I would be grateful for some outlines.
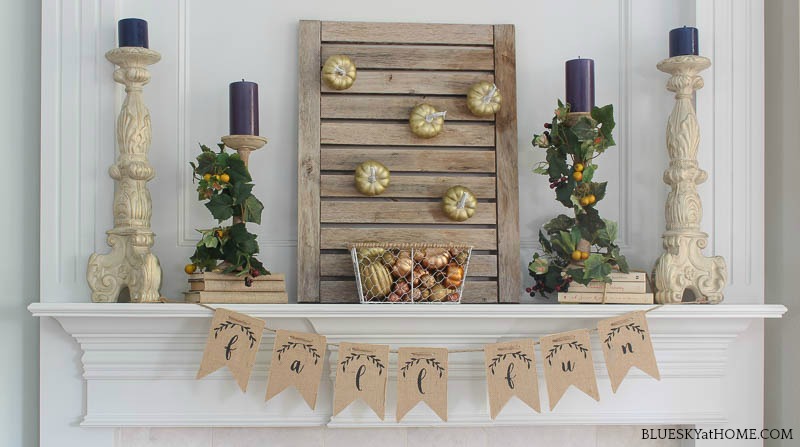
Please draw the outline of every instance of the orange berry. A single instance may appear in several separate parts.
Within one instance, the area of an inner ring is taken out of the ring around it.
[[[588,199],[590,204],[594,204],[596,202],[596,198],[595,195],[591,194],[587,197]]]
[[[189,274],[193,274],[196,270],[196,265],[189,263],[191,264],[186,264],[184,269],[185,273]]]
[[[574,171],[577,172],[582,172],[584,169],[584,165],[581,163],[576,163],[574,166]]]
[[[575,181],[580,181],[583,179],[583,175],[582,172],[574,172],[573,175],[572,175]]]
[[[227,174],[224,174],[220,175],[220,180],[224,183],[228,183],[230,180],[230,176]]]
[[[572,260],[576,261],[580,261],[582,258],[582,252],[578,250],[576,250],[572,252],[571,256]]]
[[[206,181],[209,181],[211,178],[211,174],[207,173],[203,175],[203,179]]]
[[[584,197],[580,199],[580,204],[585,207],[589,205],[590,203],[589,199],[588,197]]]
[[[588,259],[589,255],[590,255],[589,252],[581,252],[581,260],[585,260]]]

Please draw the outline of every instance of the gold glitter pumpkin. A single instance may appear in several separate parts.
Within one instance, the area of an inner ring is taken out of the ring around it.
[[[468,107],[473,114],[481,117],[490,116],[496,113],[501,109],[502,97],[495,84],[486,81],[482,81],[472,85],[469,90],[467,96],[467,103]]]
[[[413,133],[418,136],[424,138],[432,138],[439,134],[443,130],[446,111],[440,112],[435,109],[435,107],[429,104],[420,104],[413,108],[410,115],[409,122],[410,127]]]
[[[453,221],[462,222],[473,216],[476,210],[478,202],[474,194],[467,188],[463,186],[453,186],[447,190],[442,200],[442,209],[445,215]]]
[[[352,60],[347,55],[332,55],[325,62],[322,69],[322,80],[331,88],[337,90],[346,90],[352,86],[356,79],[356,67]]]
[[[390,172],[388,168],[379,162],[370,160],[359,164],[356,168],[354,176],[354,184],[357,190],[361,193],[368,196],[375,196],[383,193],[390,183]]]

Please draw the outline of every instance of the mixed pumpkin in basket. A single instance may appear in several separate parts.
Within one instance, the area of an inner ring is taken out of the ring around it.
[[[352,251],[356,268],[357,281],[361,302],[390,302],[394,303],[411,302],[445,302],[456,303],[460,302],[468,263],[471,251],[469,247],[398,247],[389,248],[370,246],[353,246]]]

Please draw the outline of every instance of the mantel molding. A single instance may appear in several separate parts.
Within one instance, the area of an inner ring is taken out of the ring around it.
[[[34,316],[54,318],[79,345],[86,390],[86,409],[83,426],[305,426],[324,425],[344,427],[394,426],[394,355],[391,359],[387,419],[381,422],[360,401],[331,419],[331,396],[334,371],[324,376],[316,411],[309,410],[293,389],[264,404],[263,399],[272,335],[265,334],[247,394],[239,391],[227,370],[221,370],[200,381],[194,380],[206,338],[211,310],[191,304],[125,304],[83,303],[51,304],[36,303],[28,307]],[[649,313],[650,328],[663,381],[657,382],[635,369],[617,394],[612,394],[597,340],[592,340],[601,395],[599,404],[577,392],[569,392],[554,412],[534,413],[519,402],[511,402],[495,423],[501,425],[558,424],[715,424],[727,421],[722,388],[731,343],[755,320],[781,317],[787,308],[779,305],[668,305]],[[413,345],[445,346],[449,348],[477,347],[487,343],[595,326],[597,320],[653,306],[553,305],[231,305],[225,307],[266,319],[268,327],[324,333],[331,342],[346,341],[389,344],[394,347]],[[451,355],[451,397],[449,422],[443,424],[424,407],[416,407],[403,422],[403,426],[477,426],[489,424],[482,354],[462,353]],[[331,349],[329,361],[336,357],[336,349]],[[647,401],[636,399],[647,392]]]

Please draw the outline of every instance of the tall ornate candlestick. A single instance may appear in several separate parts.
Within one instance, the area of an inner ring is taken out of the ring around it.
[[[150,252],[155,236],[150,227],[152,211],[151,195],[145,184],[156,176],[154,169],[147,159],[147,155],[151,141],[150,115],[142,97],[142,87],[150,81],[150,74],[147,67],[159,61],[161,57],[158,52],[142,47],[121,47],[106,52],[106,59],[120,67],[114,71],[114,81],[125,85],[126,96],[118,118],[116,131],[119,154],[116,161],[109,169],[109,174],[115,181],[115,190],[113,210],[115,227],[107,232],[107,243],[112,248],[109,254],[92,254],[88,263],[87,280],[92,291],[92,300],[96,302],[116,302],[127,287],[131,302],[154,302],[160,299],[161,269],[157,257]]]
[[[693,294],[696,301],[717,303],[723,300],[722,290],[727,283],[727,271],[724,259],[720,256],[706,257],[701,252],[707,245],[708,235],[700,230],[702,215],[702,205],[696,187],[707,179],[707,173],[698,167],[697,156],[699,137],[699,128],[692,100],[695,91],[703,87],[703,78],[697,74],[710,66],[712,62],[706,57],[688,55],[668,58],[657,65],[658,69],[671,75],[666,88],[675,94],[676,103],[668,120],[666,140],[670,163],[663,176],[663,181],[671,187],[665,207],[666,231],[663,235],[663,245],[666,252],[657,260],[654,272],[656,289],[655,298],[658,303],[681,303],[685,292]]]

